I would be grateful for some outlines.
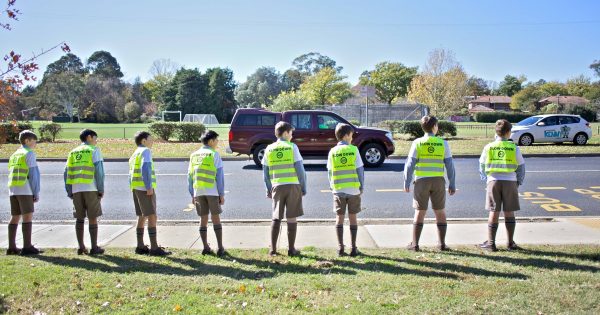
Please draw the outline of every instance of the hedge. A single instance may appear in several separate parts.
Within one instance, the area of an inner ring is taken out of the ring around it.
[[[156,135],[161,139],[167,141],[170,139],[176,130],[177,126],[177,124],[172,122],[157,122],[150,124],[149,127],[150,132]]]
[[[566,112],[570,113],[568,114],[579,115],[587,121],[589,122],[593,122],[597,121],[597,109],[591,106],[587,106],[577,105],[571,108]]]
[[[488,112],[476,113],[474,117],[476,122],[485,123],[494,123],[500,119],[505,119],[512,123],[516,123],[522,120],[534,115],[529,113],[513,112],[496,111],[494,112]]]
[[[45,123],[47,124],[42,124],[38,129],[40,134],[40,138],[43,140],[54,142],[56,138],[60,133],[62,129],[61,125],[57,123]]]
[[[204,125],[200,123],[189,122],[176,123],[177,128],[176,135],[178,140],[182,142],[199,142],[202,135],[206,129]]]
[[[31,123],[21,122],[16,123],[10,122],[6,122],[4,123],[0,123],[0,142],[18,143],[19,133],[24,130],[29,130],[33,131],[34,129]]]
[[[394,133],[405,134],[409,134],[410,136],[415,138],[422,137],[424,134],[419,121],[386,120],[380,123],[379,126],[388,129]],[[439,121],[438,124],[439,130],[437,135],[444,136],[456,136],[457,134],[456,124],[454,122],[446,121]]]

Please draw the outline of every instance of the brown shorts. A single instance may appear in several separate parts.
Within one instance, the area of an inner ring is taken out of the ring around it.
[[[417,210],[427,210],[429,201],[431,198],[432,210],[441,210],[445,209],[446,192],[445,181],[444,177],[428,177],[417,179],[414,186],[413,207]]]
[[[520,206],[518,192],[518,185],[516,181],[496,180],[498,181],[491,181],[487,183],[486,198],[486,209],[490,211],[508,211],[508,212],[520,210]]]
[[[34,204],[32,195],[14,195],[10,197],[11,215],[15,216],[18,215],[23,215],[35,212],[34,211]]]
[[[361,210],[361,195],[345,195],[341,196],[334,193],[333,198],[334,208],[334,212],[338,215],[345,215],[347,209],[349,214],[358,214]]]
[[[282,220],[285,212],[285,218],[295,218],[303,215],[302,196],[303,198],[302,191],[300,184],[286,184],[273,187],[272,191],[273,209],[273,213],[272,218]]]
[[[148,196],[146,191],[138,190],[133,189],[133,196],[135,211],[137,216],[148,216],[156,214],[156,191],[150,196]]]
[[[87,216],[89,219],[93,219],[102,216],[102,211],[101,207],[100,198],[97,191],[87,191],[83,192],[78,192],[73,194],[73,198],[74,210],[73,214],[75,219],[85,219]]]
[[[195,199],[195,203],[197,214],[200,216],[204,216],[209,214],[214,215],[218,215],[222,213],[222,209],[219,200],[219,196],[198,196],[193,199]]]

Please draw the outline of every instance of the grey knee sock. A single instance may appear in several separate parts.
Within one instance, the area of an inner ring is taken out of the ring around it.
[[[17,249],[16,242],[16,236],[18,228],[18,224],[8,224],[8,238],[9,242],[8,248],[12,250],[16,250]]]
[[[142,248],[145,247],[144,240],[144,229],[143,227],[141,228],[136,228],[137,246],[138,248]]]
[[[85,221],[81,219],[77,219],[75,225],[76,235],[79,247],[81,249],[85,248],[84,239],[84,223]]]
[[[98,231],[98,224],[89,224],[89,231],[91,244],[92,248],[96,248],[98,247],[97,243]]]
[[[23,241],[23,248],[28,248],[32,247],[31,239],[32,231],[32,222],[23,222],[21,226],[22,227]]]
[[[352,248],[356,248],[356,241],[358,229],[358,226],[356,225],[350,225],[351,239],[352,244]]]
[[[271,250],[276,252],[277,248],[277,242],[280,230],[281,222],[279,219],[274,219],[272,220],[271,229]]]
[[[343,249],[344,245],[343,236],[343,224],[340,224],[336,225],[336,233],[338,241],[339,247],[341,249]]]
[[[413,222],[413,239],[412,244],[414,245],[418,245],[419,243],[420,238],[422,230],[423,230],[423,223],[419,223],[415,222],[414,224]]]
[[[217,241],[219,250],[220,249],[223,249],[222,238],[222,225],[220,224],[215,224],[217,225],[213,225],[213,227]]]
[[[148,227],[148,233],[150,240],[151,245],[151,249],[154,250],[158,249],[157,236],[157,228],[155,227]]]
[[[297,224],[296,222],[292,223],[288,222],[287,224],[288,232],[288,239],[289,249],[295,249],[295,243],[297,231]]]
[[[204,250],[209,248],[209,245],[207,239],[207,227],[205,226],[201,226],[199,229],[200,236],[203,243]]]

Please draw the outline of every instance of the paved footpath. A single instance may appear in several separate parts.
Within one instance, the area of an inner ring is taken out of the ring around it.
[[[517,225],[515,239],[519,245],[536,244],[558,245],[563,244],[591,244],[600,245],[600,217],[566,217],[548,220],[534,221],[520,220]],[[358,244],[359,248],[402,248],[410,242],[412,233],[411,223],[397,224],[390,224],[383,221],[381,225],[366,221],[359,226]],[[267,222],[244,224],[232,222],[224,222],[224,247],[229,248],[251,249],[268,247],[270,236],[270,228]],[[77,248],[73,224],[34,224],[32,241],[38,248]],[[159,243],[163,246],[170,248],[201,249],[202,243],[199,237],[198,226],[191,223],[183,224],[165,223],[168,225],[159,225],[158,232]],[[333,223],[300,222],[298,229],[297,247],[313,246],[320,248],[336,248],[337,244]],[[448,246],[467,245],[474,245],[484,240],[487,234],[487,223],[483,221],[449,221],[447,240]],[[99,245],[111,248],[133,248],[136,243],[135,229],[134,225],[116,224],[101,224],[99,231]],[[427,221],[421,239],[421,246],[436,246],[437,236],[435,223]],[[4,222],[0,227],[0,247],[7,248],[7,227]],[[501,220],[497,243],[501,248],[506,242],[506,233]],[[279,247],[287,247],[287,241],[285,224],[282,224]],[[209,243],[216,244],[214,234],[209,226]],[[348,225],[345,229],[345,240],[349,243],[350,238]],[[20,247],[20,231],[19,230],[17,243]],[[87,232],[85,241],[90,241]]]

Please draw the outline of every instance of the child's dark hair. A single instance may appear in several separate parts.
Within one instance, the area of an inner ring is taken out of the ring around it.
[[[95,137],[97,137],[97,133],[94,131],[90,129],[86,129],[82,130],[79,137],[82,143],[86,141],[88,136]]]
[[[343,123],[338,123],[335,129],[335,135],[338,141],[340,141],[344,138],[343,137],[349,134],[353,134],[354,130],[350,125]]]
[[[217,138],[219,135],[219,134],[212,130],[208,130],[207,132],[202,135],[200,139],[201,141],[204,145],[208,145],[209,141],[210,141]]]
[[[420,122],[421,128],[422,128],[424,132],[429,133],[433,132],[433,129],[434,127],[438,122],[437,118],[434,116],[428,115],[422,117]]]
[[[293,129],[294,129],[292,125],[286,122],[282,121],[279,121],[275,126],[275,133],[276,137],[280,137],[286,132],[293,131]]]
[[[19,133],[19,141],[21,144],[25,144],[25,141],[29,139],[37,140],[38,139],[36,134],[30,130],[24,130]]]
[[[504,119],[500,119],[496,121],[495,130],[496,130],[496,134],[501,137],[504,135],[505,135],[511,131],[512,127],[512,125],[508,120]]]
[[[146,139],[146,141],[151,134],[149,132],[145,131],[139,131],[135,134],[134,139],[137,146],[141,145],[143,140]]]

